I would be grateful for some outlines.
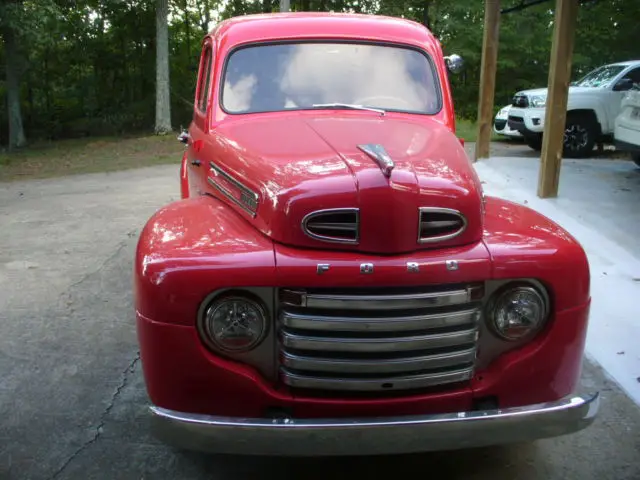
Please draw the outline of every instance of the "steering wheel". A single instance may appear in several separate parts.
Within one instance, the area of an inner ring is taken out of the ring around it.
[[[354,104],[369,106],[373,108],[386,108],[382,106],[381,107],[379,102],[382,101],[381,104],[384,105],[384,101],[390,101],[394,103],[398,102],[406,106],[409,110],[413,110],[415,107],[407,100],[402,98],[384,95],[374,95],[376,96],[363,97],[358,99],[354,101]]]

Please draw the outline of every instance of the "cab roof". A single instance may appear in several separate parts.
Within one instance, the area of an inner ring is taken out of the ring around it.
[[[325,39],[364,40],[406,44],[425,48],[430,51],[438,42],[429,30],[419,23],[406,19],[378,15],[313,12],[292,12],[286,13],[261,14],[238,16],[221,22],[209,33],[219,44],[223,43],[228,48],[232,48],[236,45],[257,42],[300,39]]]

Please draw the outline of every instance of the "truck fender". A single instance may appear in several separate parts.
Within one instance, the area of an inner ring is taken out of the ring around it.
[[[570,100],[567,107],[567,115],[573,113],[577,114],[582,112],[586,115],[592,115],[594,119],[597,123],[601,133],[606,133],[611,130],[611,126],[607,116],[606,109],[602,101],[594,97],[589,97],[586,99],[578,96],[578,98]]]
[[[525,206],[491,196],[486,196],[484,230],[484,242],[491,256],[493,279],[534,278],[543,283],[548,290],[556,313],[586,304],[590,299],[590,271],[586,253],[578,241],[559,225],[536,211]]]
[[[194,326],[199,307],[204,299],[216,290],[238,287],[272,287],[277,283],[273,242],[251,226],[249,222],[220,201],[207,194],[174,202],[157,211],[149,220],[142,231],[137,246],[134,268],[134,282],[135,304],[137,313],[153,321]]]

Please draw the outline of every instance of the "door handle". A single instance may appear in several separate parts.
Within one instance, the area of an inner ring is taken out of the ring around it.
[[[201,166],[201,161],[199,160],[194,160],[190,162],[192,163],[191,164],[195,166]]]

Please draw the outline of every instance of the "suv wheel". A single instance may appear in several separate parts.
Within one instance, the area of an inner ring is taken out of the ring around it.
[[[577,115],[568,113],[565,128],[563,144],[563,156],[569,158],[580,158],[588,156],[593,150],[595,144],[597,128],[593,120],[588,116],[583,114]]]
[[[527,134],[529,135],[524,135],[524,139],[527,145],[531,148],[536,151],[540,151],[542,147],[542,135],[540,134]]]

